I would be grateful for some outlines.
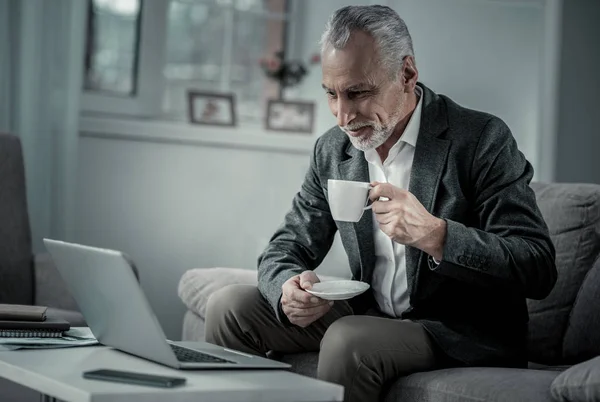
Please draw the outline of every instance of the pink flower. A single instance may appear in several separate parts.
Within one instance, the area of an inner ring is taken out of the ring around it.
[[[269,62],[268,66],[270,70],[277,70],[280,66],[280,61],[276,59],[270,59]]]

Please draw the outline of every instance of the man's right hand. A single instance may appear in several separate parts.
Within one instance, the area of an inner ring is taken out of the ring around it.
[[[313,271],[304,271],[301,275],[297,275],[291,278],[282,285],[282,294],[281,303],[283,311],[291,323],[300,327],[305,328],[320,318],[328,312],[333,304],[333,302],[321,299],[306,292],[306,289],[310,289],[314,283],[321,282]]]

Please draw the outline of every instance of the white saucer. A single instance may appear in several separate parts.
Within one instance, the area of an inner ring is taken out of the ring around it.
[[[351,280],[338,280],[336,281],[326,281],[313,284],[312,289],[306,291],[316,296],[325,300],[346,300],[361,294],[369,289],[370,285],[364,282]]]

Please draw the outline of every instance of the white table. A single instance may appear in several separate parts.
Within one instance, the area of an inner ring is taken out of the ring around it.
[[[0,377],[7,379],[42,393],[46,401],[61,400],[71,402],[139,402],[239,402],[253,401],[278,402],[319,402],[343,400],[343,387],[281,370],[259,370],[183,371],[173,369],[120,352],[104,346],[38,350],[20,350],[0,353]],[[141,372],[153,374],[186,377],[188,382],[184,386],[168,389],[84,379],[81,374],[85,371],[102,368]],[[192,347],[194,342],[187,342]]]

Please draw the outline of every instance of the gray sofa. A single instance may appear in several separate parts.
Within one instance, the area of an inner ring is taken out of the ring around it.
[[[532,183],[539,206],[548,224],[556,251],[558,281],[550,295],[542,301],[527,300],[530,317],[529,332],[528,369],[489,368],[485,367],[447,369],[414,374],[397,380],[385,392],[384,401],[504,401],[508,402],[527,401],[600,401],[600,300],[600,186],[588,184],[552,184]],[[214,290],[232,283],[256,284],[256,271],[228,268],[189,269],[181,278],[178,291],[181,299],[187,307],[183,325],[183,340],[202,340],[206,302]],[[317,352],[295,355],[283,356],[283,360],[290,362],[296,372],[311,376],[316,375]]]
[[[24,165],[21,145],[18,137],[0,133],[0,303],[49,306],[48,315],[66,319],[73,326],[84,326],[85,322],[76,305],[65,286],[49,255],[32,253],[31,236],[27,206]],[[0,401],[39,401],[39,394],[2,379],[0,379]]]

